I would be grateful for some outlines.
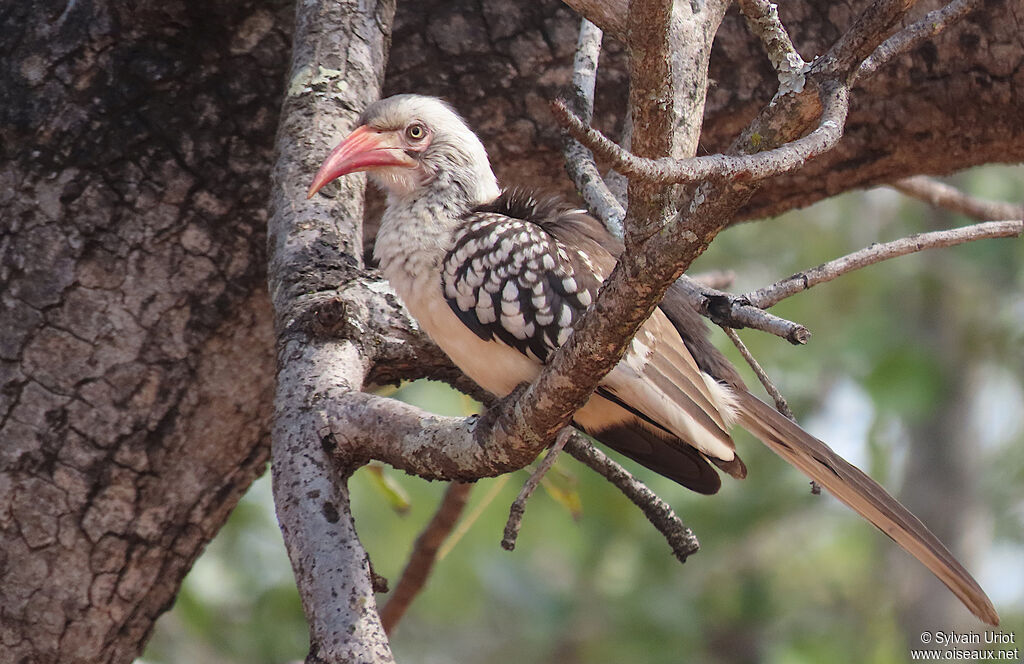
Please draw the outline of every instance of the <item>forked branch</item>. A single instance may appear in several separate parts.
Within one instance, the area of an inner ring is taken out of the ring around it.
[[[572,428],[566,427],[559,434],[554,443],[538,466],[530,475],[511,506],[509,515],[501,544],[503,548],[509,551],[514,550],[525,511],[526,503],[539,485],[542,478],[549,471],[573,432]]]
[[[927,39],[936,36],[948,27],[956,23],[981,4],[981,0],[955,0],[944,7],[930,12],[919,20],[892,35],[876,48],[869,57],[864,60],[855,74],[855,80],[870,76],[883,66]]]
[[[808,160],[831,149],[841,138],[849,107],[848,90],[843,84],[829,84],[822,89],[820,95],[823,110],[817,127],[808,134],[776,148],[747,155],[716,154],[676,160],[669,158],[649,159],[637,156],[622,148],[598,131],[587,125],[560,100],[553,103],[553,111],[556,118],[576,139],[599,156],[610,161],[620,172],[653,183],[694,183],[710,179],[758,181],[798,169]]]

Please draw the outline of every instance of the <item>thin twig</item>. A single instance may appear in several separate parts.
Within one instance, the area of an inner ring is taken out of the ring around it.
[[[925,40],[937,35],[951,25],[957,22],[977,7],[982,0],[955,0],[944,7],[930,12],[919,20],[892,35],[881,44],[863,61],[855,74],[854,80],[872,75],[881,67]]]
[[[614,236],[622,238],[625,210],[608,188],[601,176],[591,152],[572,136],[566,135],[563,149],[567,172],[589,208]],[[576,114],[589,124],[592,120],[596,77],[602,38],[601,30],[585,18],[580,21],[579,37],[574,61],[572,83],[572,95],[569,102]]]
[[[511,551],[515,549],[516,542],[525,512],[526,503],[536,489],[544,475],[550,470],[562,449],[573,433],[572,427],[566,427],[559,434],[544,458],[530,475],[511,506],[501,545],[506,550]]]
[[[803,325],[777,316],[752,305],[742,296],[733,295],[698,283],[694,279],[684,275],[677,282],[678,289],[696,310],[716,324],[737,329],[747,328],[760,330],[780,337],[795,345],[804,345],[811,339],[811,332]]]
[[[837,78],[850,83],[856,75],[858,68],[886,38],[893,25],[900,21],[918,0],[875,0],[866,9],[859,14],[852,25],[832,46],[825,55],[815,60],[812,66],[812,74],[823,75],[827,78]]]
[[[767,0],[739,0],[739,6],[751,31],[761,39],[767,54],[778,76],[780,86],[776,96],[801,91],[805,84],[805,74],[810,70],[810,63],[804,61],[794,46],[778,14],[778,6]]]
[[[722,326],[723,330],[734,344],[753,371],[762,385],[775,402],[777,410],[790,420],[796,420],[785,398],[771,380],[759,363],[753,356],[733,328]]]
[[[646,517],[665,538],[677,559],[682,562],[699,550],[699,541],[692,531],[680,520],[670,506],[616,462],[610,458],[578,433],[571,436],[565,448],[567,452],[579,461],[598,473],[613,484],[643,512]]]
[[[886,260],[928,249],[948,247],[976,240],[1020,236],[1024,229],[1024,221],[1010,220],[987,222],[949,230],[918,234],[881,244],[876,244],[808,270],[793,275],[776,283],[741,296],[756,307],[767,308],[794,294],[808,289],[818,284],[832,280],[844,274]]]
[[[827,85],[821,94],[823,109],[817,128],[804,136],[774,149],[747,155],[715,154],[676,160],[669,158],[645,159],[625,150],[606,137],[601,132],[586,125],[559,100],[552,105],[555,118],[581,143],[603,158],[608,159],[619,171],[652,183],[692,183],[711,178],[757,181],[798,169],[808,160],[831,149],[841,138],[849,106],[848,89],[841,84]]]
[[[411,603],[424,587],[438,556],[439,549],[455,525],[464,509],[473,485],[469,483],[451,482],[434,516],[417,538],[407,564],[395,588],[387,602],[380,610],[380,617],[386,633],[390,635],[397,624],[401,619]]]
[[[925,176],[915,176],[898,181],[890,186],[906,195],[928,203],[933,206],[952,211],[982,221],[1024,218],[1024,206],[984,200],[968,195],[949,185]]]

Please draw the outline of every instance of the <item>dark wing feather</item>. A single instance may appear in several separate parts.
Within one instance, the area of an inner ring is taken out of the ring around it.
[[[522,201],[512,199],[516,206],[493,204],[466,214],[464,225],[455,232],[456,242],[444,259],[442,267],[442,287],[445,298],[452,311],[476,334],[484,340],[496,339],[542,362],[567,339],[574,325],[594,299],[601,284],[601,278],[585,254],[559,240],[529,215]]]
[[[691,446],[680,441],[660,424],[622,400],[605,387],[598,387],[594,399],[604,399],[633,414],[638,421],[593,432],[576,423],[579,428],[589,433],[609,447],[661,475],[668,478],[693,491],[707,495],[717,493],[721,486],[721,479],[708,463],[709,459]],[[718,465],[720,460],[710,459]]]

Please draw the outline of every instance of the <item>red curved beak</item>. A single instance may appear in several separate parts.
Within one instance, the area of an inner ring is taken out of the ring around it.
[[[363,124],[353,131],[350,135],[335,147],[319,168],[307,193],[307,198],[312,198],[324,185],[346,174],[386,166],[414,167],[417,162],[405,153],[396,132],[381,132]]]

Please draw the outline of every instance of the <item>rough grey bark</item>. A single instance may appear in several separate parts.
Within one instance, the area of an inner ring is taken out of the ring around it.
[[[358,393],[375,355],[360,330],[369,312],[350,296],[373,293],[343,286],[362,279],[361,242],[364,180],[352,178],[343,182],[334,206],[320,198],[305,200],[308,175],[330,147],[328,142],[353,127],[357,111],[378,97],[389,45],[394,1],[354,2],[298,2],[292,59],[277,137],[270,201],[269,238],[269,283],[277,335],[278,364],[272,447],[275,505],[310,629],[310,649],[306,662],[394,662],[376,607],[369,559],[358,538],[349,504],[347,479],[359,464],[358,458],[335,462],[331,455],[332,435],[322,412],[324,405],[341,401],[349,391]]]
[[[126,4],[98,0],[68,3],[5,3],[0,14],[0,253],[0,661],[129,661],[139,653],[156,617],[170,605],[185,572],[266,460],[273,370],[272,314],[265,292],[265,219],[271,150],[290,52],[293,7],[282,0],[203,3],[178,0]],[[946,172],[977,163],[1024,159],[1019,113],[1024,52],[1015,3],[995,0],[944,35],[911,52],[855,92],[849,131],[830,161],[765,188],[744,214],[777,211],[853,187],[921,172]],[[501,174],[517,173],[525,184],[562,182],[558,135],[546,104],[568,80],[578,20],[556,1],[432,0],[400,5],[386,91],[414,90],[448,96],[481,131]],[[451,367],[414,333],[391,297],[355,282],[350,293],[332,294],[308,309],[326,339],[351,324],[382,363],[356,368],[374,382],[427,374],[454,377]],[[715,42],[702,148],[719,149],[772,96],[776,79],[737,15],[730,14]],[[783,17],[804,57],[822,52],[866,2],[845,5],[824,2],[786,3]],[[625,99],[623,50],[612,43],[603,54],[598,99]],[[324,281],[342,277],[361,255],[353,235],[346,246],[352,264],[322,264]],[[612,104],[597,110],[598,126],[612,128],[621,109]]]
[[[197,12],[184,3],[154,3],[132,9],[113,3],[6,3],[0,13],[4,101],[0,108],[0,545],[0,662],[127,662],[137,656],[158,615],[172,603],[182,577],[266,462],[273,364],[270,309],[264,286],[264,190],[275,118],[264,100],[277,98],[283,66],[272,54],[283,52],[290,19],[278,4],[223,4]]]

